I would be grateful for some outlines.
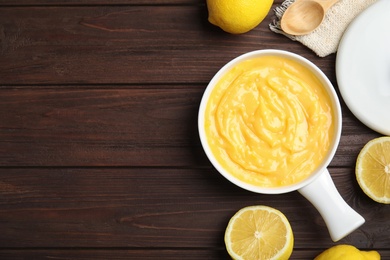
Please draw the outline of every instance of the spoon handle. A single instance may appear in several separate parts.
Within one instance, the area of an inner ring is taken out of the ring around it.
[[[326,11],[327,10],[337,2],[340,0],[316,0],[323,8]]]

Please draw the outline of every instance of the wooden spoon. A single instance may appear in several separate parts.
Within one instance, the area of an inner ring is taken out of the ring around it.
[[[283,31],[289,34],[294,35],[301,35],[308,34],[319,26],[323,20],[325,16],[326,11],[339,0],[297,0],[290,6],[288,8],[283,15],[281,21],[281,27]]]

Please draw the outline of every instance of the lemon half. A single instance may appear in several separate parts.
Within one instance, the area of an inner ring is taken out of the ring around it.
[[[253,259],[288,260],[292,252],[294,242],[293,233],[290,224],[285,215],[278,210],[267,206],[249,206],[238,211],[230,220],[226,229],[225,236],[225,244],[228,252],[233,259],[243,259],[248,260]]]
[[[361,151],[358,156],[356,166],[356,177],[359,184],[362,189],[369,197],[378,202],[386,204],[390,204],[390,137],[386,136],[374,139],[368,142]]]

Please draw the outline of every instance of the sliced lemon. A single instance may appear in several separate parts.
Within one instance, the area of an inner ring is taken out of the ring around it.
[[[231,257],[236,260],[241,259],[249,260],[254,259],[278,259],[280,260],[289,259],[293,249],[294,240],[292,230],[289,222],[285,215],[278,210],[267,206],[249,206],[238,211],[230,220],[226,229],[225,236],[225,242],[226,248]]]
[[[359,184],[363,191],[371,198],[375,201],[386,204],[390,204],[390,136],[376,138],[370,141],[364,146],[358,156],[356,166],[356,177]]]

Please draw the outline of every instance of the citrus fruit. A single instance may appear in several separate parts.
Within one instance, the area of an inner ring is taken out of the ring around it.
[[[273,3],[273,0],[207,0],[207,6],[209,14],[208,18],[209,22],[219,27],[225,31],[229,33],[235,34],[239,34],[247,32],[251,30],[261,23],[268,13]]]
[[[316,257],[314,260],[380,260],[380,256],[378,252],[376,251],[361,251],[355,247],[350,245],[336,245],[326,250]]]
[[[390,136],[376,138],[370,141],[364,146],[358,156],[356,166],[356,177],[359,184],[362,189],[369,197],[378,202],[386,204],[390,204]]]
[[[238,211],[230,220],[226,229],[225,236],[225,242],[226,248],[230,256],[234,259],[243,259],[247,260],[254,259],[279,259],[281,260],[288,259],[292,253],[294,241],[293,234],[290,224],[285,215],[278,210],[267,206],[249,206]]]

